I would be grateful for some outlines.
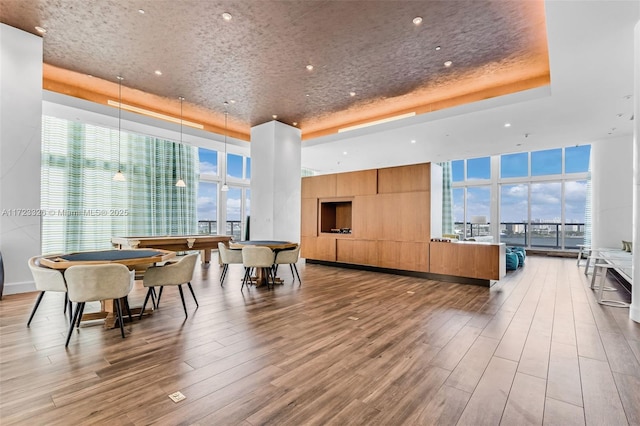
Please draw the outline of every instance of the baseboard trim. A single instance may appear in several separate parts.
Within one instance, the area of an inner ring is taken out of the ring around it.
[[[422,278],[436,281],[445,282],[474,285],[486,287],[492,287],[497,281],[464,277],[446,275],[424,272],[401,270],[363,265],[352,264],[319,260],[311,259],[305,259],[306,263],[350,269],[363,270],[373,272],[384,273]]]
[[[5,283],[2,296],[5,296],[15,294],[25,293],[37,291],[34,281],[26,281],[28,282]]]

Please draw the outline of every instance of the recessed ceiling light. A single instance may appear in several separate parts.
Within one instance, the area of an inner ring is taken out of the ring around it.
[[[93,75],[89,74],[86,75],[88,76],[86,77],[93,78]]]
[[[508,122],[504,124],[504,127],[507,128],[511,127],[511,123],[508,123]]]
[[[292,124],[293,126],[297,126],[298,123],[297,122],[293,122]]]
[[[414,140],[413,138],[411,141],[412,144],[415,144],[416,142],[415,138]]]
[[[441,50],[441,46],[436,46],[435,49],[437,51]]]
[[[230,13],[226,12],[223,12],[221,16],[225,21],[229,21],[232,20],[232,15]]]
[[[233,99],[231,99],[228,101],[232,104],[235,104],[237,102]]]
[[[154,75],[161,76],[162,74],[163,73],[159,70],[156,70],[154,73],[156,74]]]
[[[39,26],[36,26],[35,28],[37,32],[42,33],[40,34],[44,34],[48,31],[44,28]]]
[[[423,20],[422,17],[418,16],[413,19],[413,24],[418,25],[420,25],[421,24]]]
[[[345,152],[344,150],[343,155],[347,155],[348,154],[346,150]]]
[[[309,64],[307,66],[306,64],[306,68],[308,71],[312,71],[314,69],[313,65]]]
[[[452,65],[452,61],[445,61],[444,64],[445,67],[450,67]]]
[[[355,91],[351,91],[350,93],[349,91],[349,95],[352,97],[353,97],[357,94],[356,93]]]
[[[307,97],[310,97],[310,95],[308,94],[304,95]]]
[[[141,14],[145,14],[145,11],[143,9],[139,9],[138,12]]]
[[[275,114],[273,115],[272,116],[273,119],[277,119],[278,116]]]

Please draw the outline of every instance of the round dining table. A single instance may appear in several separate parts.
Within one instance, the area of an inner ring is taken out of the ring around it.
[[[295,249],[299,244],[287,241],[263,240],[248,240],[244,241],[229,241],[229,249],[241,249],[248,246],[254,246],[267,247],[274,251],[276,255],[280,251]],[[266,284],[266,277],[262,272],[262,268],[256,268],[256,276],[250,278],[257,288],[258,287]],[[282,279],[275,277],[275,283],[283,283]]]
[[[229,241],[229,249],[241,249],[246,246],[256,246],[267,247],[275,251],[279,251],[284,250],[293,249],[297,247],[297,243],[286,241],[262,240],[248,240],[244,241]]]
[[[160,262],[165,262],[175,257],[176,253],[172,251],[157,249],[130,249],[128,250],[106,250],[88,251],[54,255],[41,257],[39,262],[42,266],[63,271],[75,265],[91,265],[116,263],[124,265],[132,269],[139,267],[145,267]],[[112,300],[103,300],[101,303],[101,309],[97,312],[83,313],[82,317],[82,321],[87,321],[103,319],[105,328],[114,328],[116,325],[115,304],[120,302]],[[139,315],[141,310],[139,307],[131,307],[130,312],[134,315]],[[144,313],[149,315],[152,311],[148,309]]]

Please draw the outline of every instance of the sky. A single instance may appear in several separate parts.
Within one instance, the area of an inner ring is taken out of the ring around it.
[[[561,217],[562,190],[560,182],[548,183],[517,183],[500,185],[500,222],[526,222],[528,214],[529,190],[531,193],[531,221],[559,222]],[[523,178],[551,175],[560,175],[562,171],[562,149],[549,150],[502,155],[500,161],[500,179]],[[565,181],[565,223],[583,223],[586,203],[587,181]],[[467,215],[469,221],[472,216],[483,216],[490,217],[490,185],[467,188]],[[588,172],[590,145],[565,148],[564,168],[566,174]],[[491,179],[490,157],[467,159],[467,182],[482,179]],[[464,189],[454,188],[454,220],[461,223],[464,218]],[[464,182],[464,160],[452,161],[453,182]],[[531,166],[529,171],[529,161]]]
[[[559,222],[561,217],[562,191],[560,182],[549,183],[507,183],[500,185],[501,222],[527,222],[529,193],[531,191],[531,221]],[[500,179],[525,178],[529,176],[561,175],[562,171],[562,149],[547,150],[503,155],[500,161]],[[565,223],[583,223],[586,199],[586,181],[565,181]],[[485,216],[490,219],[490,185],[467,188],[467,210],[468,221],[473,216]],[[201,182],[198,197],[198,220],[217,220],[217,183]],[[565,158],[564,163],[565,173],[583,173],[588,171],[590,151],[590,144],[565,148]],[[490,157],[467,159],[467,181],[491,179]],[[227,195],[227,220],[241,220],[241,201],[242,191],[231,184],[231,188]],[[201,174],[218,174],[218,152],[199,147]],[[242,179],[243,157],[235,154],[228,154],[228,177]],[[454,220],[461,223],[464,219],[463,203],[464,190],[460,188],[454,188]],[[464,160],[452,161],[453,182],[464,182]],[[246,179],[250,179],[250,163],[251,159],[247,157]],[[249,210],[249,200],[247,200],[247,215]]]
[[[198,220],[205,220],[216,221],[218,212],[217,207],[217,183],[200,181],[197,205],[198,213]],[[229,183],[230,189],[226,195],[227,199],[226,208],[227,220],[232,221],[240,221],[242,209],[242,189],[238,187],[234,187],[232,182]],[[218,152],[199,147],[200,174],[218,175]],[[239,155],[231,154],[227,154],[228,162],[228,170],[227,177],[239,179],[243,179],[243,165],[244,157]],[[249,215],[250,205],[250,190],[246,189],[247,199],[245,209],[246,214]],[[246,179],[250,179],[250,175],[251,159],[247,157]]]

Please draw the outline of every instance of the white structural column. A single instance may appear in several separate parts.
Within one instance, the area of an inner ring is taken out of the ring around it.
[[[640,21],[635,25],[634,52],[634,117],[633,158],[633,267],[633,273],[632,302],[629,314],[631,319],[636,322],[640,322],[640,116],[639,118],[640,109]]]
[[[629,241],[632,235],[633,209],[632,192],[633,166],[632,162],[633,144],[631,135],[626,135],[621,137],[597,141],[592,144],[592,246],[600,248],[622,248],[622,240]]]
[[[295,242],[300,242],[301,188],[301,133],[299,129],[276,121],[272,121],[251,128],[251,203],[250,236],[252,240],[283,240]]]
[[[5,285],[4,294],[9,294],[34,290],[33,281],[27,262],[29,257],[40,254],[41,247],[40,228],[40,185],[42,101],[42,67],[43,47],[42,38],[0,23],[0,226],[0,248],[3,257],[5,270]]]

